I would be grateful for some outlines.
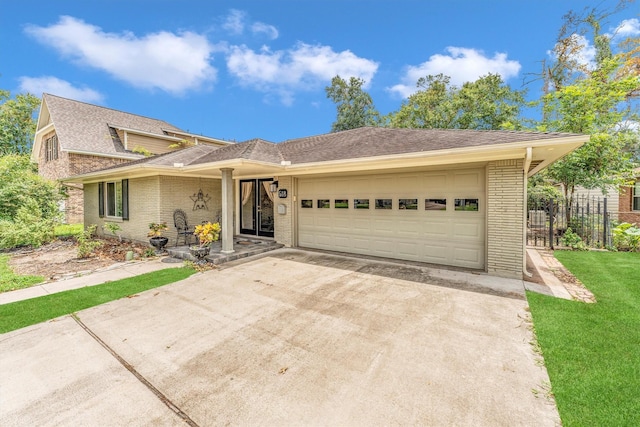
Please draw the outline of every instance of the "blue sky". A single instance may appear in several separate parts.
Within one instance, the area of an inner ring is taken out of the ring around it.
[[[384,114],[394,111],[414,89],[418,77],[440,73],[448,74],[457,85],[490,73],[499,73],[513,88],[522,89],[523,80],[538,72],[554,42],[564,14],[570,10],[581,11],[586,7],[614,8],[616,0],[577,1],[571,0],[440,0],[256,0],[252,1],[212,0],[0,0],[0,88],[16,93],[29,92],[39,96],[44,92],[164,120],[190,132],[236,141],[259,138],[275,142],[329,132],[336,115],[335,106],[326,96],[324,89],[336,74],[363,78],[378,110]],[[640,36],[640,7],[635,3],[604,21],[603,32]],[[539,97],[539,85],[528,85],[530,99]]]

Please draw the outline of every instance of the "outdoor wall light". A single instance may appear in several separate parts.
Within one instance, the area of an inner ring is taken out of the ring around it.
[[[278,181],[273,181],[270,185],[270,187],[269,188],[271,193],[275,193],[278,189]]]

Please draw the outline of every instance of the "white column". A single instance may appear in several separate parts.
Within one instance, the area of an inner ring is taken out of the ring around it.
[[[232,168],[222,168],[222,220],[221,229],[222,246],[221,253],[226,254],[233,253],[233,236],[234,232],[233,227],[233,210],[234,202]]]

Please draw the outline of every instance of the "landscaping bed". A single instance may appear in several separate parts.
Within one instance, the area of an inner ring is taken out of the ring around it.
[[[9,265],[14,272],[19,275],[43,276],[46,281],[57,280],[65,277],[69,277],[103,268],[117,263],[124,262],[127,251],[133,251],[135,259],[144,259],[150,245],[140,243],[124,242],[111,238],[96,239],[103,243],[92,252],[91,256],[87,258],[78,258],[78,245],[75,239],[67,238],[54,241],[39,248],[25,248],[13,250],[7,253],[10,257]]]

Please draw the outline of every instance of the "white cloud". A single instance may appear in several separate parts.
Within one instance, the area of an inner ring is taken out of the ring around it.
[[[329,83],[332,77],[339,75],[344,78],[355,77],[361,78],[366,81],[365,88],[369,86],[378,68],[378,63],[367,59],[358,57],[350,51],[334,52],[330,46],[313,45],[298,43],[290,50],[273,52],[265,46],[258,52],[244,46],[236,46],[231,48],[227,58],[227,65],[230,73],[236,76],[242,85],[254,88],[269,93],[275,93],[280,96],[283,103],[289,104],[293,102],[292,91],[297,90],[314,90],[320,85]]]
[[[628,19],[622,21],[614,31],[614,38],[619,39],[624,39],[628,37],[635,37],[640,35],[640,20],[636,18]]]
[[[230,33],[235,35],[239,35],[243,33],[245,26],[245,22],[247,15],[245,12],[236,9],[232,9],[227,17],[226,17],[222,27]]]
[[[191,32],[176,34],[165,32],[153,33],[138,37],[128,32],[120,34],[103,32],[101,28],[88,24],[81,20],[68,16],[62,16],[57,23],[47,27],[27,26],[26,32],[40,42],[54,48],[64,56],[70,58],[78,64],[101,70],[136,87],[151,89],[158,89],[175,94],[180,94],[188,90],[199,88],[206,83],[215,81],[217,71],[209,63],[213,48],[205,37]]]
[[[434,54],[425,62],[417,66],[408,66],[404,75],[401,79],[401,83],[389,88],[390,92],[395,92],[403,97],[407,97],[417,91],[416,84],[419,78],[440,73],[451,77],[451,81],[453,85],[459,86],[466,82],[473,81],[484,75],[491,73],[501,75],[504,80],[518,75],[522,65],[517,61],[508,59],[506,53],[495,53],[493,57],[487,57],[482,51],[470,48],[452,47],[446,47],[447,54]]]
[[[255,22],[251,27],[252,32],[255,34],[262,34],[266,35],[269,39],[274,40],[278,38],[279,34],[278,30],[274,26],[270,25],[260,22]]]
[[[99,92],[86,87],[75,87],[70,83],[52,76],[30,77],[20,77],[20,91],[30,93],[37,96],[41,96],[44,92],[59,96],[80,101],[92,103],[100,103],[104,100],[104,96]]]

